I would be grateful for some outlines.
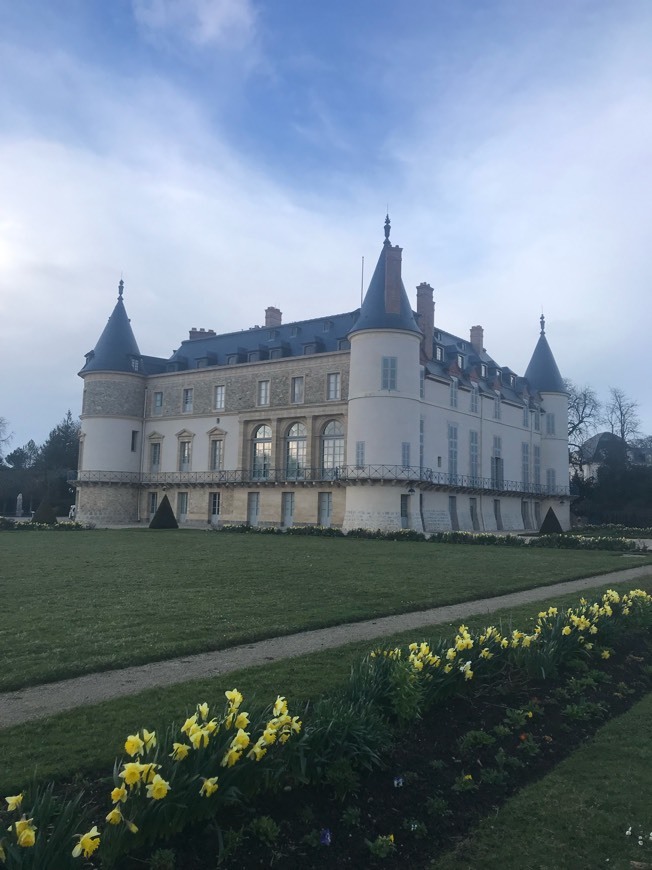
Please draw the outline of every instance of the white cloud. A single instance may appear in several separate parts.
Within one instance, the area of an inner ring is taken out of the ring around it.
[[[197,46],[206,46],[212,44],[223,46],[228,45],[241,47],[252,39],[255,31],[256,15],[250,0],[133,0],[134,17],[142,27],[155,33],[175,38],[181,36]]]

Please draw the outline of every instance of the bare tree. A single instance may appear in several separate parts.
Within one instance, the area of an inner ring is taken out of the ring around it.
[[[638,415],[638,402],[628,397],[622,389],[610,387],[609,397],[605,403],[601,420],[608,427],[612,434],[619,436],[625,443],[640,433],[640,419]]]
[[[579,387],[569,380],[565,380],[564,384],[568,393],[568,431],[569,447],[573,450],[578,450],[583,442],[594,433],[601,418],[601,404],[592,388],[588,386]]]
[[[7,433],[8,422],[4,417],[0,417],[0,465],[4,464],[3,463],[3,453],[4,449],[10,442],[12,438],[11,433]]]

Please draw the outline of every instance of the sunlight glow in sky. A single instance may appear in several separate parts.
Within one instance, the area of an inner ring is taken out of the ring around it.
[[[14,436],[9,449],[44,439],[69,408],[79,414],[83,382],[76,376],[114,306],[121,274],[125,281],[125,304],[142,353],[168,357],[194,326],[228,332],[262,323],[266,306],[279,306],[285,322],[353,309],[359,305],[361,256],[369,279],[382,245],[384,213],[389,205],[393,243],[403,246],[403,280],[415,305],[415,286],[425,280],[435,288],[436,324],[466,338],[471,324],[483,325],[487,350],[501,364],[523,373],[538,338],[540,311],[545,311],[547,336],[563,375],[604,395],[618,385],[639,402],[643,433],[652,433],[652,404],[645,367],[650,315],[652,196],[652,4],[646,0],[571,0],[550,4],[524,0],[413,0],[408,5],[382,0],[321,4],[296,0],[32,0],[28,4],[0,0],[0,408]]]

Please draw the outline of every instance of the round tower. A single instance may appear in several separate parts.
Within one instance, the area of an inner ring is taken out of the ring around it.
[[[349,334],[351,348],[348,405],[347,462],[347,487],[344,529],[363,528],[392,530],[404,527],[422,529],[416,493],[409,493],[411,477],[418,476],[420,441],[420,348],[422,335],[416,323],[401,277],[402,249],[389,242],[390,222],[386,217],[384,244],[355,325]]]
[[[542,313],[540,320],[541,328],[539,339],[525,373],[525,377],[533,390],[539,393],[542,403],[541,436],[541,467],[542,515],[543,519],[551,508],[563,529],[570,529],[569,468],[568,437],[568,396],[565,385],[545,335],[545,319]]]
[[[117,303],[94,349],[86,355],[86,362],[79,374],[84,383],[81,423],[81,444],[77,488],[77,519],[82,522],[92,522],[100,524],[124,524],[138,521],[138,499],[143,441],[143,427],[146,381],[142,358],[125,309],[123,299],[124,283],[121,279]]]

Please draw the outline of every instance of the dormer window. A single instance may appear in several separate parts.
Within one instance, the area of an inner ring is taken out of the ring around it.
[[[323,332],[329,332],[332,326],[332,322],[328,320],[327,320],[323,322]]]
[[[274,329],[270,329],[268,333],[268,340],[272,340],[278,337],[278,330]]]
[[[510,374],[509,378],[510,386],[514,387],[515,383],[515,375],[511,374]]]
[[[487,365],[485,364],[481,364],[481,377],[486,379],[488,370],[487,369]]]
[[[291,336],[294,337],[298,336],[300,333],[300,327],[296,326],[292,326],[291,329]]]
[[[443,359],[443,349],[439,346],[437,346],[435,350],[435,357],[437,361],[442,361]]]
[[[460,369],[463,369],[464,365],[464,359],[463,355],[459,354],[457,354],[457,364]]]
[[[238,363],[238,354],[229,354],[231,355],[227,355],[227,364],[229,365],[233,365]]]

